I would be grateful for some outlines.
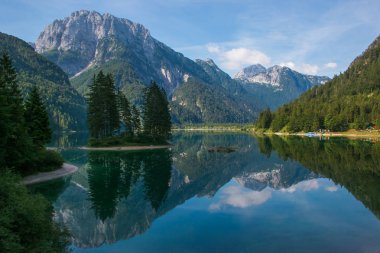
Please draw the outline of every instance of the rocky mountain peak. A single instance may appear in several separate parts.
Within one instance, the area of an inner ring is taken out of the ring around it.
[[[115,56],[105,51],[115,51],[119,46],[117,43],[142,46],[139,50],[148,55],[152,54],[154,43],[149,31],[143,26],[127,19],[115,17],[107,13],[103,15],[95,11],[82,10],[74,12],[69,16],[61,20],[56,20],[45,28],[39,36],[35,44],[36,52],[45,54],[50,59],[54,61],[64,54],[64,58],[70,58],[66,65],[60,65],[70,76],[75,75],[93,64],[97,61],[106,61]],[[99,47],[107,47],[106,50],[100,50]]]
[[[266,71],[266,68],[260,64],[253,64],[255,65],[251,65],[243,69],[236,74],[235,74],[234,78],[237,79],[243,79],[252,77],[260,73],[262,73]]]
[[[262,65],[258,64],[256,65],[252,65],[239,71],[233,78],[237,80],[247,84],[260,84],[269,86],[280,87],[291,85],[293,82],[298,85],[305,86],[304,91],[309,88],[313,85],[322,84],[330,78],[323,76],[304,75],[285,66],[275,65],[266,69]]]
[[[197,59],[194,61],[198,64],[203,65],[201,64],[206,64],[210,66],[211,67],[218,67],[212,59],[208,58],[204,59],[206,60],[198,59]]]
[[[151,37],[149,31],[143,26],[127,19],[115,17],[108,13],[102,15],[95,11],[82,10],[73,12],[70,16],[65,18],[62,20],[56,20],[45,28],[36,41],[36,51],[40,53],[53,49],[57,47],[62,50],[77,49],[83,48],[86,42],[92,44],[96,43],[100,40],[108,36],[114,36],[128,40],[135,36],[141,37],[146,39]]]
[[[268,71],[272,72],[287,71],[291,71],[291,69],[289,67],[277,65],[275,65],[273,66],[269,68],[268,67]]]
[[[211,66],[216,66],[215,62],[211,59],[210,58],[206,58],[205,62]]]

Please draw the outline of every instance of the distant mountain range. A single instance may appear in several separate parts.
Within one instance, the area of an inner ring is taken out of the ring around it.
[[[71,82],[81,95],[85,95],[94,74],[101,70],[114,74],[117,87],[124,92],[133,103],[140,105],[144,87],[154,80],[165,89],[171,102],[173,120],[178,123],[199,123],[250,122],[256,119],[259,112],[267,106],[274,108],[296,97],[313,85],[319,84],[328,78],[307,76],[298,73],[289,69],[273,67],[266,70],[262,65],[258,71],[256,79],[252,82],[252,73],[247,73],[246,69],[234,79],[224,72],[211,59],[192,61],[154,38],[144,26],[122,18],[118,18],[111,15],[82,10],[75,12],[62,20],[56,20],[45,28],[38,38],[35,44],[36,51],[58,65],[69,75]],[[276,72],[279,78],[275,78]]]
[[[239,81],[244,84],[245,88],[257,96],[272,109],[274,109],[296,98],[300,95],[314,86],[323,84],[330,80],[330,78],[325,76],[319,76],[305,75],[297,72],[287,67],[283,67],[277,65],[266,69],[263,65],[257,64],[245,68],[237,73],[234,77],[234,79]]]

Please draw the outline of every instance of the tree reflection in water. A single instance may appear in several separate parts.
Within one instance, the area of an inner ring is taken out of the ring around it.
[[[168,191],[172,165],[171,152],[168,150],[153,150],[155,151],[133,152],[101,152],[95,151],[89,153],[88,168],[89,196],[93,208],[97,217],[103,221],[114,216],[118,202],[123,198],[127,198],[133,185],[141,180],[144,185],[144,190],[146,198],[150,201],[152,207],[157,210],[163,202]]]
[[[258,137],[259,146],[261,152],[267,155],[271,153],[271,150],[276,151],[282,159],[286,160],[291,159],[299,162],[307,168],[316,173],[324,177],[332,179],[335,183],[343,186],[348,190],[380,219],[380,143],[374,143],[363,141],[343,139],[336,139],[328,141],[321,141],[315,138],[293,137],[284,137],[275,136],[271,137]]]

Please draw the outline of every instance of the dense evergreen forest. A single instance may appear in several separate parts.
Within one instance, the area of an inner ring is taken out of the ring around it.
[[[88,100],[88,122],[91,138],[90,145],[95,146],[124,145],[129,145],[132,143],[153,143],[158,144],[166,142],[170,136],[171,126],[171,120],[167,98],[165,91],[153,81],[150,86],[146,88],[143,105],[142,112],[135,106],[131,105],[125,94],[115,88],[113,77],[110,73],[105,75],[101,70],[97,75],[94,76],[93,82],[90,86]]]
[[[332,131],[344,131],[350,129],[363,129],[380,126],[380,37],[378,37],[361,56],[356,58],[345,72],[335,77],[324,85],[313,88],[305,93],[298,99],[293,102],[283,106],[273,113],[267,110],[261,113],[257,123],[258,128],[269,128],[275,131],[286,131],[290,132],[307,131],[316,131],[320,129],[328,129]]]
[[[17,79],[20,90],[23,96],[27,95],[33,87],[38,87],[43,101],[46,105],[52,130],[56,132],[67,130],[82,130],[86,129],[86,101],[71,85],[68,77],[62,69],[48,60],[43,56],[38,54],[29,44],[13,36],[2,33],[0,33],[0,53],[7,53],[12,60],[13,66],[17,73]]]
[[[0,142],[0,167],[6,168],[11,168],[15,171],[23,175],[30,174],[37,171],[55,169],[61,165],[63,161],[57,153],[51,151],[47,151],[44,146],[51,140],[51,132],[47,112],[38,91],[37,87],[32,88],[24,103],[24,101],[17,79],[16,71],[12,65],[11,58],[5,54],[0,58],[0,133],[1,137]]]
[[[9,56],[5,54],[0,58],[0,167],[0,252],[65,252],[68,243],[66,232],[62,231],[52,220],[52,209],[47,200],[40,196],[30,195],[24,185],[20,184],[20,177],[16,174],[25,175],[31,173],[59,168],[63,162],[62,158],[55,152],[47,151],[44,146],[51,139],[51,130],[49,126],[48,114],[39,94],[37,87],[33,87],[25,102],[18,84],[16,71]]]
[[[239,87],[235,82],[231,81],[223,87],[220,85],[211,85],[198,79],[190,77],[187,82],[182,84],[174,91],[173,98],[170,105],[174,124],[181,124],[187,123],[192,124],[199,124],[204,123],[208,124],[217,123],[229,123],[227,122],[243,123],[250,122],[257,117],[256,111],[248,109],[251,107],[259,108],[259,106],[255,104],[256,100],[254,96],[250,96],[247,92],[239,88]],[[222,79],[220,84],[223,84]],[[250,103],[245,102],[250,100]]]

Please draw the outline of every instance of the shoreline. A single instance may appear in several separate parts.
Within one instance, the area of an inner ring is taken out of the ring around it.
[[[191,132],[192,131],[199,132],[203,131],[208,132],[208,131],[225,132],[245,132],[246,130],[241,129],[221,128],[187,128],[185,129],[173,129],[173,131],[187,131]]]
[[[25,185],[29,185],[48,181],[60,178],[71,174],[77,171],[78,167],[71,164],[65,163],[63,163],[62,167],[56,170],[48,172],[43,172],[33,175],[27,176],[23,178],[22,179],[22,183]]]
[[[338,132],[320,133],[316,133],[315,132],[316,136],[312,136],[309,138],[316,137],[342,137],[354,139],[367,138],[379,138],[380,140],[380,133],[378,132],[373,133],[369,132],[362,132],[364,133],[353,131],[349,131],[347,132]],[[301,136],[308,137],[305,132],[293,133],[273,132],[252,132],[255,134],[273,135],[284,136]]]
[[[83,146],[84,147],[79,147],[77,148],[81,150],[96,151],[127,151],[140,150],[144,150],[161,149],[170,148],[173,146],[171,145],[157,145],[155,146],[123,146],[105,147],[89,147]]]
[[[198,128],[178,129],[174,129],[175,131],[202,132],[241,132],[250,134],[261,135],[268,135],[289,136],[305,136],[306,132],[291,133],[287,132],[275,132],[257,131],[243,128],[239,129],[237,128],[233,129],[220,127],[222,128]],[[350,130],[343,132],[335,132],[323,133],[315,132],[316,136],[314,137],[344,137],[353,139],[368,138],[380,138],[380,131],[365,131]]]

